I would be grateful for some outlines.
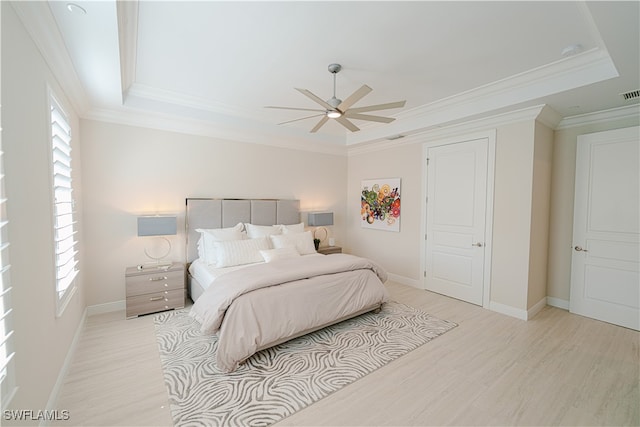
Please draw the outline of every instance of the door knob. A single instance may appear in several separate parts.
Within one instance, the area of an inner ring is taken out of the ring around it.
[[[479,242],[475,243],[473,243],[472,246],[481,247],[483,246],[483,243]]]
[[[580,246],[576,246],[574,247],[575,251],[589,252],[587,251],[589,250],[584,249]]]

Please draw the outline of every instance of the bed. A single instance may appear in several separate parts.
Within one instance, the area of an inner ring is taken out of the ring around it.
[[[299,200],[234,199],[186,199],[186,219],[188,287],[189,294],[194,303],[189,314],[200,323],[202,334],[218,334],[216,366],[223,371],[232,372],[245,360],[261,350],[372,310],[377,310],[389,299],[384,283],[388,275],[381,267],[370,260],[346,254],[323,255],[315,253],[311,234],[300,221]]]

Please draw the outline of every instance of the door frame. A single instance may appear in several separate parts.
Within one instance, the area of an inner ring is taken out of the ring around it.
[[[482,308],[490,307],[492,253],[494,196],[495,164],[497,129],[489,130],[434,140],[423,143],[422,151],[421,216],[420,271],[423,273],[419,281],[421,289],[426,289],[426,245],[427,211],[427,180],[428,176],[427,163],[428,150],[432,148],[471,141],[479,139],[487,139],[487,182],[485,228],[485,250],[483,284],[483,299]]]

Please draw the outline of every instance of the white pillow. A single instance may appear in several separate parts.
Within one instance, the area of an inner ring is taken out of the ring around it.
[[[304,255],[316,253],[316,252],[311,231],[299,233],[291,233],[280,235],[269,236],[273,244],[274,248],[294,247],[300,255]]]
[[[286,225],[282,225],[278,226],[281,228],[283,234],[297,233],[301,233],[304,232],[304,223],[298,223],[300,224]]]
[[[300,255],[295,247],[283,247],[281,248],[265,250],[261,250],[260,252],[265,262],[269,263],[269,262],[280,259],[299,257]]]
[[[275,225],[271,226],[262,226],[245,223],[245,227],[247,234],[249,238],[263,237],[267,237],[271,235],[280,234],[282,233],[282,229],[278,226]]]
[[[208,265],[216,265],[216,250],[214,244],[217,241],[241,240],[246,238],[246,233],[243,232],[243,224],[239,222],[236,226],[227,228],[215,229],[196,229],[201,235],[198,245],[198,249],[199,257],[204,260]]]
[[[222,241],[218,241],[214,243],[217,251],[217,258],[216,267],[219,268],[253,263],[262,262],[263,258],[260,251],[269,249],[269,241],[267,237],[260,237],[253,239]]]

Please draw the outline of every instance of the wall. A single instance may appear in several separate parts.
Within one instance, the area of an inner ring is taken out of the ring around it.
[[[533,120],[527,120],[496,127],[496,142],[493,233],[492,238],[492,264],[490,290],[491,308],[524,316],[528,308],[543,299],[546,294],[546,271],[552,144],[553,131]],[[348,232],[349,249],[356,254],[378,260],[391,274],[393,279],[422,288],[422,280],[420,255],[423,238],[421,234],[423,172],[422,143],[439,141],[426,135],[422,140],[415,139],[409,144],[398,144],[389,149],[353,154],[349,157]],[[359,194],[361,180],[377,177],[400,177],[402,181],[402,221],[400,234],[360,228],[359,219]]]
[[[348,165],[347,224],[347,250],[351,253],[372,259],[380,263],[392,276],[394,280],[422,288],[420,278],[420,261],[419,257],[421,240],[420,236],[422,173],[422,148],[420,144],[397,145],[391,150],[378,151],[349,156]],[[360,217],[361,180],[380,178],[397,178],[401,178],[401,216],[400,233],[362,228]]]
[[[76,280],[78,289],[61,317],[56,317],[53,239],[52,224],[53,220],[50,157],[50,128],[48,86],[53,89],[67,109],[75,137],[72,143],[74,160],[72,165],[76,199],[79,203],[78,217],[82,215],[81,206],[82,194],[80,165],[77,161],[81,155],[77,116],[68,106],[62,91],[9,3],[2,2],[2,111],[3,145],[5,156],[5,179],[9,225],[13,315],[15,330],[15,375],[18,391],[10,406],[16,409],[45,409],[51,392],[54,388],[77,329],[81,323],[84,307],[84,258],[80,255],[80,273]],[[82,226],[78,225],[79,250],[82,255]]]
[[[171,259],[184,261],[184,221],[185,197],[245,198],[271,198],[300,199],[302,211],[326,210],[334,212],[334,226],[328,227],[338,246],[346,241],[346,156],[325,154],[213,139],[209,137],[189,135],[87,120],[82,120],[84,206],[88,284],[87,305],[94,305],[121,302],[125,299],[124,271],[126,267],[149,261],[144,254],[144,246],[150,243],[147,238],[137,238],[136,233],[136,216],[142,214],[169,213],[178,214],[180,235],[171,237],[172,247]]]
[[[550,203],[552,160],[553,148],[553,130],[536,121],[534,137],[532,205],[531,223],[528,289],[526,309],[530,309],[540,302],[545,303],[546,297],[548,262]]]
[[[573,219],[573,206],[575,186],[575,161],[578,135],[640,125],[639,116],[625,118],[605,121],[600,120],[591,124],[584,124],[556,130],[554,138],[551,192],[549,256],[547,294],[551,303],[561,307],[568,308],[570,295]]]

